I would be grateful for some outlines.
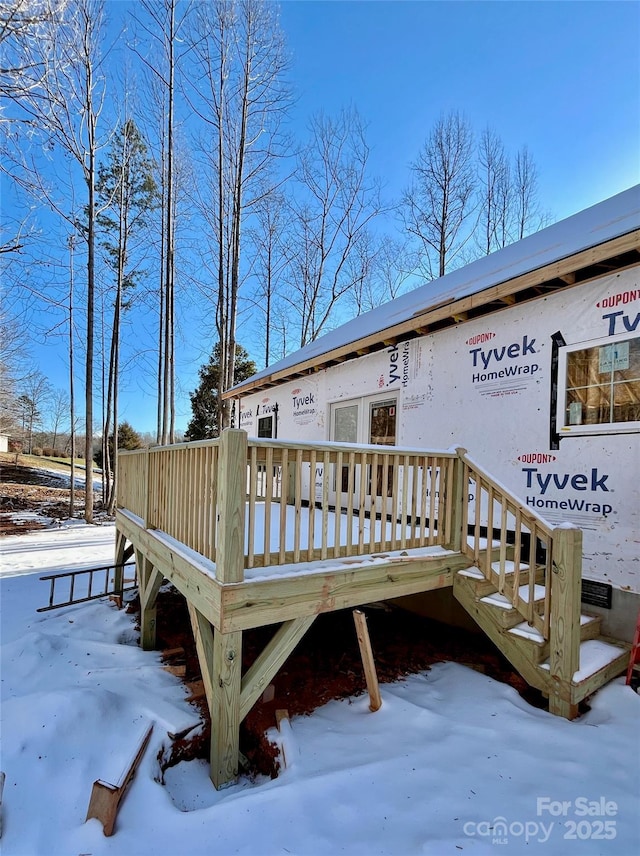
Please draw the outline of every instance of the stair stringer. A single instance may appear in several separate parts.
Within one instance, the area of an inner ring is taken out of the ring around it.
[[[547,694],[551,691],[552,682],[551,676],[543,670],[531,659],[529,643],[508,632],[500,623],[495,612],[495,607],[480,602],[471,584],[459,574],[455,574],[453,585],[453,595],[527,682],[532,686]]]

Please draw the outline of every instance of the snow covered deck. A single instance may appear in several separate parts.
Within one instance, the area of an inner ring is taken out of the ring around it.
[[[343,513],[337,515],[338,525],[332,531],[343,535],[335,545],[333,538],[328,539],[331,556],[308,561],[290,562],[246,569],[241,581],[224,583],[219,580],[217,564],[163,531],[145,529],[143,519],[125,509],[117,512],[117,530],[154,564],[188,598],[196,599],[202,612],[217,629],[224,633],[283,621],[445,587],[452,586],[454,573],[468,565],[468,559],[457,552],[435,545],[345,556],[348,529],[357,527],[357,521]],[[257,503],[255,525],[260,533],[264,524],[265,503]],[[385,527],[390,538],[391,523],[377,520],[374,525],[378,533]],[[327,519],[333,525],[336,514],[330,511]],[[273,532],[274,553],[278,535]],[[289,506],[289,515],[295,511]]]

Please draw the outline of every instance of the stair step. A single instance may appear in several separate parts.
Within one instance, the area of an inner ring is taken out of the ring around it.
[[[502,594],[496,593],[483,598],[482,602],[505,609],[511,609],[512,605],[509,599]],[[537,584],[534,587],[534,603],[543,605],[545,592],[545,587]],[[521,585],[518,590],[519,599],[526,603],[529,602],[529,585]]]
[[[515,573],[516,566],[514,561],[506,560],[504,566],[505,574],[507,575]],[[494,572],[499,575],[501,568],[500,561],[492,563],[491,567]],[[524,571],[528,571],[530,565],[521,563],[519,567],[521,572]]]
[[[497,592],[497,588],[491,581],[487,580],[481,570],[474,566],[458,572],[460,576],[464,577],[472,586],[476,596],[481,597]]]
[[[538,644],[542,644],[546,641],[540,632],[525,621],[510,629],[510,633],[527,639]],[[600,623],[600,618],[585,614],[580,615],[581,637],[583,640],[595,638],[591,635],[587,635],[584,628],[598,628]]]
[[[534,627],[524,621],[510,628],[508,632],[531,643],[531,656],[540,664],[544,659],[549,657],[549,641],[544,639],[543,635]],[[582,614],[580,618],[580,632],[582,641],[593,639],[597,637],[599,633],[601,620],[599,616],[593,616],[586,614]]]
[[[601,639],[588,639],[580,644],[580,667],[573,675],[572,683],[574,687],[584,686],[588,690],[584,694],[576,693],[574,701],[580,700],[601,686],[615,675],[619,667],[619,674],[624,671],[626,662],[628,658],[628,649]],[[548,659],[538,667],[549,672],[551,666]],[[597,681],[599,677],[603,678],[601,682]]]

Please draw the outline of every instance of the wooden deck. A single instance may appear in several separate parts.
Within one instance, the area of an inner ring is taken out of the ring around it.
[[[600,627],[580,621],[581,531],[567,528],[553,529],[471,460],[463,449],[438,451],[247,439],[245,432],[229,428],[218,440],[120,453],[116,563],[135,553],[141,604],[141,642],[146,649],[155,646],[155,600],[165,578],[171,581],[187,600],[212,721],[211,778],[218,788],[237,776],[239,724],[319,613],[448,587],[528,681],[548,694],[551,712],[571,718],[586,686],[595,689],[599,679],[580,673],[580,641],[593,639]],[[242,631],[262,625],[279,625],[270,643],[245,674],[241,674]],[[622,648],[599,669],[606,679],[625,668]],[[529,634],[511,632],[520,623],[531,629]],[[486,599],[495,592],[500,608]]]

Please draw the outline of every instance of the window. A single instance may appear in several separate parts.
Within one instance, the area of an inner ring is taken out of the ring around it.
[[[272,415],[264,417],[258,419],[258,438],[267,438],[271,439],[273,436],[273,416]]]
[[[640,338],[627,335],[569,346],[560,350],[559,367],[558,425],[561,434],[580,434],[629,431],[640,431]]]

